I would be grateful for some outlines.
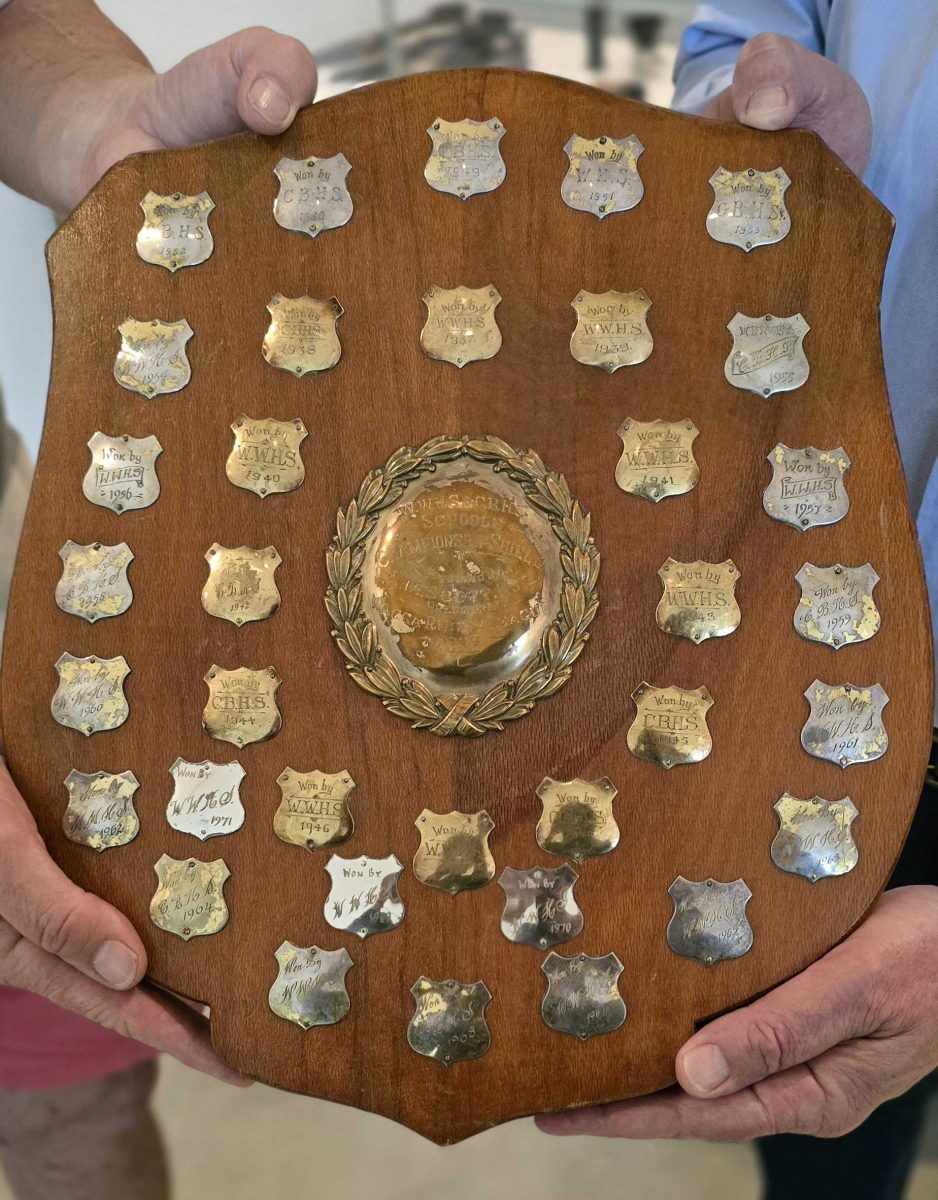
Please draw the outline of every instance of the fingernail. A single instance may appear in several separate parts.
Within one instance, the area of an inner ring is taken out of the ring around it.
[[[772,128],[787,120],[789,97],[786,89],[778,84],[756,90],[751,96],[744,113],[745,122],[758,127]]]
[[[124,989],[130,986],[136,975],[138,963],[136,954],[119,941],[107,940],[99,948],[92,961],[92,966],[100,978],[109,986],[116,989]]]
[[[730,1067],[722,1051],[713,1043],[693,1048],[685,1053],[682,1059],[683,1074],[690,1086],[696,1091],[702,1093],[711,1093],[721,1086],[730,1077]]]
[[[268,78],[259,78],[251,86],[247,95],[248,101],[258,114],[271,124],[278,127],[288,125],[296,111],[291,104],[286,92],[279,83]]]

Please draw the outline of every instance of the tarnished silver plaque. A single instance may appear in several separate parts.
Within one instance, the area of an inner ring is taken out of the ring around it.
[[[791,229],[791,220],[785,204],[785,194],[792,181],[781,167],[773,171],[758,171],[754,169],[732,171],[720,167],[709,180],[714,193],[714,201],[707,217],[707,231],[714,240],[738,246],[747,253],[755,248],[781,242]]]
[[[490,991],[482,980],[467,985],[454,980],[437,981],[421,976],[411,989],[417,1007],[407,1030],[408,1043],[414,1051],[448,1066],[455,1062],[478,1059],[489,1049],[491,1039],[484,1015],[485,1008],[492,998]]]
[[[644,189],[637,163],[645,148],[634,134],[620,139],[604,136],[590,140],[574,134],[563,147],[569,161],[569,167],[561,185],[561,194],[564,202],[570,208],[591,213],[601,220],[608,215],[632,209],[642,200]]]
[[[241,828],[244,822],[245,814],[239,790],[246,773],[237,761],[219,764],[206,760],[194,764],[178,757],[169,771],[174,781],[174,789],[166,810],[167,823],[174,829],[195,836],[204,841],[212,837],[229,834]]]
[[[245,623],[267,619],[279,610],[281,598],[275,579],[275,571],[283,560],[273,545],[257,551],[248,547],[228,548],[214,543],[204,556],[209,565],[209,576],[201,597],[204,610],[212,615],[229,621],[239,627]]]
[[[271,738],[280,730],[282,722],[276,699],[276,693],[281,681],[274,668],[261,669],[239,668],[227,671],[214,664],[204,678],[209,690],[209,699],[203,712],[202,727],[209,736],[231,743],[240,747]]]
[[[112,775],[103,771],[87,774],[72,769],[64,782],[68,795],[68,803],[62,822],[63,833],[70,840],[100,852],[125,845],[135,838],[139,830],[139,819],[134,806],[134,796],[140,784],[131,770]]]
[[[802,343],[810,328],[801,313],[781,318],[770,314],[753,318],[738,312],[727,327],[733,338],[733,347],[725,365],[725,377],[732,386],[765,396],[798,389],[808,380],[809,364]]]
[[[423,298],[427,311],[427,319],[420,336],[420,344],[426,355],[436,360],[449,362],[461,368],[468,363],[492,358],[501,349],[502,337],[496,321],[495,309],[502,299],[496,289],[489,285],[478,290],[462,286],[452,289],[430,288]]]
[[[192,937],[212,935],[222,930],[228,923],[229,913],[223,890],[224,884],[231,874],[223,858],[207,862],[194,859],[177,860],[164,853],[154,866],[159,884],[149,905],[149,915],[154,925],[187,941]]]
[[[500,186],[506,176],[506,168],[500,152],[500,143],[506,129],[496,117],[483,122],[467,119],[452,123],[438,117],[427,131],[432,143],[432,149],[424,170],[424,176],[428,184],[437,191],[448,193],[464,200],[477,194],[491,192]]]
[[[87,444],[91,454],[91,463],[83,481],[83,494],[90,502],[120,514],[126,511],[145,508],[153,504],[160,494],[160,485],[156,469],[156,461],[163,448],[154,435],[139,439],[124,435],[111,436],[97,431]]]
[[[800,875],[814,883],[822,878],[847,874],[858,864],[858,853],[850,827],[859,813],[849,796],[837,801],[828,801],[817,795],[805,801],[786,793],[773,805],[779,821],[779,828],[771,847],[772,861],[782,870]]]
[[[234,435],[234,444],[226,464],[226,474],[231,483],[246,490],[250,490],[262,498],[270,494],[291,492],[300,486],[305,477],[305,469],[301,454],[301,445],[308,432],[302,420],[280,421],[270,418],[255,419],[243,414],[230,426]]]
[[[494,822],[485,810],[468,814],[452,811],[442,815],[425,808],[415,821],[421,840],[413,862],[414,873],[420,882],[455,895],[462,891],[484,886],[494,878],[495,863],[488,845],[488,838],[494,827]]]
[[[667,928],[667,940],[671,949],[678,954],[696,959],[708,965],[724,960],[740,957],[749,951],[753,942],[753,933],[744,910],[752,894],[742,878],[725,884],[711,878],[698,882],[679,876],[668,890],[674,905],[674,913]]]
[[[763,507],[770,517],[800,530],[837,523],[848,513],[849,500],[843,477],[852,464],[842,447],[822,451],[812,446],[795,450],[779,442],[766,458],[772,468],[772,479],[764,492]]]
[[[118,384],[149,399],[159,395],[175,393],[183,389],[191,379],[191,368],[186,355],[186,347],[194,332],[186,320],[167,322],[156,320],[144,321],[128,318],[119,325],[121,344],[114,363],[113,374]]]
[[[318,770],[302,773],[288,767],[279,775],[278,784],[282,795],[281,802],[273,818],[274,833],[283,841],[313,851],[342,843],[350,837],[355,827],[347,799],[356,785],[347,771],[330,774]]]
[[[280,183],[280,190],[273,206],[274,219],[284,228],[316,237],[319,233],[344,226],[353,214],[353,203],[345,180],[352,166],[341,152],[329,158],[317,158],[313,156],[303,159],[282,158],[273,169]]]
[[[809,703],[810,713],[801,734],[801,744],[809,754],[834,763],[844,768],[859,763],[871,762],[883,756],[888,748],[888,736],[882,720],[882,711],[890,699],[879,683],[864,688],[852,684],[830,685],[815,679],[804,694]]]
[[[544,949],[574,939],[582,930],[584,918],[572,892],[579,877],[568,864],[555,868],[535,868],[522,870],[506,867],[499,878],[499,884],[505,893],[506,901],[501,920],[501,931],[512,942]]]
[[[215,206],[207,191],[190,196],[179,193],[163,196],[149,190],[140,203],[145,218],[136,240],[137,254],[146,262],[164,267],[173,273],[179,268],[199,265],[209,258],[215,246],[207,219]]]
[[[615,472],[616,483],[624,491],[656,503],[667,497],[680,495],[692,491],[699,479],[699,469],[693,453],[693,442],[700,433],[692,421],[669,422],[662,420],[639,422],[630,418],[625,421],[618,432],[624,448]]]
[[[341,358],[341,345],[336,324],[345,311],[335,296],[325,300],[312,299],[308,296],[291,298],[276,294],[266,307],[272,319],[262,345],[263,356],[270,365],[299,377],[310,373],[331,370]]]
[[[570,347],[572,356],[581,363],[599,367],[611,373],[622,367],[640,364],[649,358],[653,349],[653,340],[647,324],[647,315],[652,303],[644,291],[639,290],[629,293],[610,291],[598,294],[580,290],[572,305],[577,315],[577,325],[571,337]]]
[[[623,1025],[627,1016],[627,1010],[618,988],[618,980],[624,967],[614,952],[598,958],[582,954],[567,958],[552,951],[540,966],[547,979],[547,990],[542,1002],[541,1011],[544,1022],[554,1030],[586,1040],[592,1036],[611,1033]]]
[[[92,656],[78,658],[66,652],[61,655],[55,666],[60,680],[51,704],[52,715],[59,724],[77,730],[86,736],[99,732],[116,729],[125,722],[129,714],[128,704],[123,691],[123,682],[131,670],[123,656],[107,659]]]
[[[352,958],[344,947],[331,951],[321,949],[317,946],[299,947],[286,939],[275,952],[279,970],[268,996],[269,1007],[278,1016],[306,1030],[313,1027],[337,1024],[347,1016],[351,1009],[345,982],[346,976],[353,965]]]
[[[636,716],[627,734],[628,748],[636,756],[669,769],[676,765],[685,765],[702,761],[711,753],[712,741],[705,716],[714,702],[705,686],[690,691],[673,686],[656,687],[644,682],[631,694],[636,706]]]
[[[871,593],[880,579],[870,563],[857,567],[848,567],[838,564],[825,568],[806,562],[795,577],[803,592],[794,615],[794,626],[799,635],[808,640],[825,644],[837,650],[845,645],[867,641],[880,629],[881,617]]]
[[[334,853],[325,868],[333,882],[324,906],[324,915],[328,924],[337,929],[354,934],[364,939],[373,934],[389,931],[399,926],[405,915],[405,909],[398,891],[398,880],[403,866],[394,854],[382,859],[364,857],[346,859]]]
[[[63,571],[55,592],[56,603],[64,612],[81,617],[92,624],[99,619],[121,615],[131,606],[133,595],[127,575],[127,569],[134,556],[125,542],[110,547],[97,543],[83,546],[69,539],[58,552],[63,564]]]
[[[608,778],[588,781],[577,778],[569,781],[559,781],[546,776],[536,790],[544,808],[536,829],[536,840],[544,851],[579,863],[585,859],[610,853],[619,843],[620,832],[611,808],[618,791]]]
[[[656,610],[656,622],[663,631],[699,643],[710,638],[727,636],[739,626],[741,615],[734,591],[740,574],[731,559],[719,564],[700,561],[685,564],[669,558],[658,571],[662,586],[662,595]]]

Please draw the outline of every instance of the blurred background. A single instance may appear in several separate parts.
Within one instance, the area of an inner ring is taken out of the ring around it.
[[[257,1086],[246,1092],[224,1086],[164,1059],[156,1106],[169,1150],[177,1200],[265,1200],[272,1196],[380,1195],[383,1200],[478,1200],[523,1200],[530,1196],[601,1200],[754,1200],[761,1192],[751,1147],[697,1143],[626,1143],[596,1139],[548,1139],[527,1120],[514,1122],[444,1151],[384,1119]],[[283,0],[262,5],[255,0],[157,0],[99,0],[99,6],[144,50],[157,70],[164,70],[192,50],[248,25],[263,23],[303,40],[320,61],[320,99],[380,79],[427,70],[488,65],[531,68],[599,86],[623,95],[667,106],[678,38],[695,5],[688,0],[524,0],[447,4],[413,0]],[[35,454],[41,431],[51,349],[51,317],[42,246],[56,225],[52,213],[0,186],[0,227],[7,231],[0,282],[0,386],[11,418]],[[938,1121],[934,1121],[907,1200],[933,1200],[938,1194]],[[0,1200],[10,1197],[0,1177]]]

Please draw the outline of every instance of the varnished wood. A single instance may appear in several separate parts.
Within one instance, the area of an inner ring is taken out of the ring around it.
[[[917,800],[933,721],[925,592],[882,376],[877,303],[891,218],[819,141],[803,132],[768,135],[679,116],[548,77],[498,70],[421,75],[351,93],[305,112],[274,142],[247,135],[209,146],[131,158],[112,170],[49,243],[56,339],[46,428],[11,600],[1,695],[9,763],[54,857],[73,878],[126,911],[144,939],[154,980],[211,1005],[213,1040],[226,1061],[261,1080],[382,1113],[444,1143],[521,1114],[628,1097],[670,1084],[675,1051],[697,1022],[763,991],[813,961],[859,922],[891,872]],[[505,731],[470,743],[411,731],[347,678],[323,612],[324,557],[337,509],[397,446],[457,432],[490,433],[538,452],[591,511],[603,563],[593,636],[566,689]],[[503,894],[495,884],[454,898],[419,884],[410,871],[420,810],[489,810],[496,824],[490,843],[499,868],[554,864],[534,842],[543,776],[613,779],[622,841],[616,852],[582,865],[576,894],[587,921],[572,950],[620,955],[629,1019],[620,1031],[582,1044],[541,1024],[542,955],[499,934]],[[400,930],[359,943],[324,924],[325,861],[274,837],[278,773],[286,767],[351,772],[356,831],[342,853],[399,856],[407,915]],[[284,728],[272,741],[243,750],[245,828],[203,846],[166,825],[174,758],[229,760],[231,748],[202,734],[203,673],[212,665],[278,668]],[[772,866],[773,802],[784,792],[855,800],[860,864],[850,876],[813,885]],[[678,875],[748,881],[755,946],[745,958],[709,969],[668,951],[669,884]],[[885,685],[890,748],[882,761],[842,771],[801,751],[805,688],[813,680]],[[869,643],[834,652],[798,639],[791,625],[804,561],[875,565],[883,630]],[[762,512],[768,452],[777,443],[847,448],[851,513],[842,523],[802,535]],[[410,987],[419,975],[487,982],[492,1047],[482,1059],[447,1069],[409,1050]],[[629,755],[630,692],[640,681],[710,689],[713,754],[702,764],[667,772]],[[727,323],[736,312],[806,315],[811,376],[801,391],[764,400],[726,385]],[[791,177],[789,238],[747,256],[706,236],[710,176],[718,166],[772,169],[782,163]],[[269,1013],[266,998],[280,941],[350,948],[352,1015],[339,1026],[303,1032]],[[693,493],[653,506],[616,488],[617,428],[625,418],[693,418],[702,479]],[[658,568],[666,558],[736,562],[743,623],[731,637],[695,645],[657,630]],[[636,209],[600,222],[561,203],[562,147],[572,133],[640,136],[645,197]],[[652,358],[612,376],[576,363],[568,352],[576,291],[643,288],[651,298]],[[231,922],[222,933],[183,944],[147,920],[161,853],[226,858]],[[426,186],[427,127],[435,116],[503,120],[507,181],[495,192],[461,203]],[[311,240],[277,227],[271,214],[279,156],[346,154],[356,212],[347,227]],[[267,304],[274,293],[341,299],[343,358],[332,373],[295,380],[262,360]],[[212,543],[278,547],[283,608],[272,620],[237,629],[201,610],[205,550]],[[427,287],[498,287],[502,351],[461,371],[425,357],[418,344]],[[123,729],[86,739],[51,720],[55,660],[64,651],[128,658],[131,717]],[[305,420],[307,478],[298,492],[261,499],[226,482],[231,421],[241,414]],[[55,608],[58,550],[65,540],[130,543],[135,600],[127,615],[89,627]],[[186,390],[149,403],[117,386],[111,375],[119,323],[128,316],[190,321],[193,378]],[[96,431],[160,437],[162,496],[152,508],[119,517],[82,499],[86,441]],[[136,772],[141,832],[131,845],[99,855],[63,839],[64,779],[70,769]],[[216,251],[206,264],[169,275],[133,253],[146,190],[211,193]]]

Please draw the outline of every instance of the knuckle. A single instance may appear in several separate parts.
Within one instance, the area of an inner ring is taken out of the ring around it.
[[[43,950],[57,957],[61,957],[75,942],[79,935],[79,913],[74,903],[62,897],[58,897],[44,905],[36,913],[32,940]]]
[[[793,1055],[795,1040],[783,1021],[774,1015],[769,1018],[758,1018],[751,1022],[747,1031],[747,1047],[766,1076],[774,1075],[791,1063]]]
[[[770,58],[786,64],[792,61],[796,52],[795,43],[785,36],[775,33],[761,33],[752,38],[743,45],[738,56],[738,60],[745,63],[760,59]]]

